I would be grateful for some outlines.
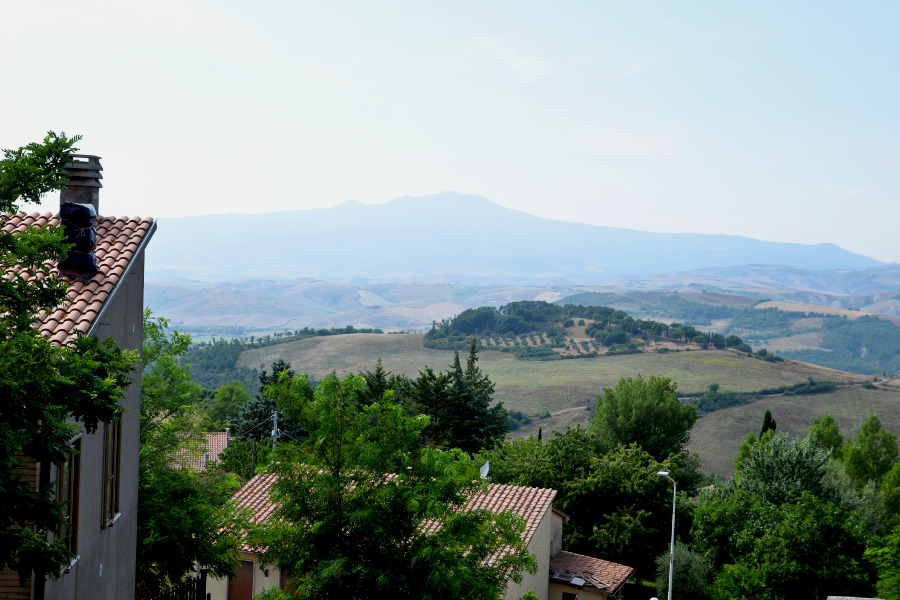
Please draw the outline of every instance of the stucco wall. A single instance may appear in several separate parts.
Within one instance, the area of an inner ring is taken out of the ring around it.
[[[46,583],[45,596],[46,600],[110,600],[133,597],[135,577],[137,532],[137,496],[140,416],[140,392],[139,373],[134,373],[135,383],[127,389],[122,404],[126,410],[122,418],[119,505],[121,515],[112,527],[103,527],[104,425],[93,434],[81,436],[81,445],[77,551],[79,558],[67,573]],[[107,302],[108,307],[96,322],[93,334],[102,339],[113,337],[121,349],[141,350],[143,335],[142,325],[144,276],[144,259],[142,253],[133,260],[128,273],[124,274],[114,295]],[[55,466],[50,475],[55,478]]]
[[[591,591],[586,589],[573,586],[569,586],[553,582],[549,582],[549,600],[562,600],[564,592],[577,594],[579,600],[606,600],[609,596],[605,593],[600,593],[595,590]]]
[[[280,578],[280,573],[276,566],[270,565],[265,566],[269,572],[268,576],[259,569],[258,556],[254,554],[245,553],[241,553],[240,560],[253,562],[253,595],[259,594],[266,590],[279,584]],[[227,600],[228,582],[228,578],[217,579],[209,578],[207,586],[207,592],[210,596],[210,600]]]
[[[558,519],[561,527],[561,517],[554,514],[552,510],[547,510],[528,545],[528,551],[535,555],[537,567],[535,574],[524,573],[522,582],[518,584],[510,581],[503,596],[504,600],[518,600],[526,591],[532,591],[542,600],[548,600],[548,578],[550,557],[553,546],[553,534],[554,520]]]

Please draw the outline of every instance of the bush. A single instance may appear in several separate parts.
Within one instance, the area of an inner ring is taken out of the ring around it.
[[[672,599],[690,599],[704,600],[710,598],[711,586],[715,573],[711,563],[701,554],[693,551],[677,541],[674,548],[673,591]],[[668,591],[669,563],[669,551],[658,557],[656,561],[657,569],[656,587],[658,597],[662,598],[667,597]]]

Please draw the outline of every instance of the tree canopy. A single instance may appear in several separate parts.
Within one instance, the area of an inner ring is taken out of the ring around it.
[[[602,447],[610,449],[619,445],[638,444],[656,460],[660,461],[683,450],[689,441],[691,428],[697,419],[696,407],[679,403],[676,392],[677,384],[668,378],[652,376],[646,379],[639,375],[635,378],[621,378],[615,388],[605,388],[596,401],[595,412],[590,425]]]
[[[506,577],[519,578],[523,569],[534,570],[534,559],[524,550],[521,519],[513,514],[463,510],[468,497],[485,489],[473,460],[458,449],[444,451],[424,446],[419,441],[428,417],[408,417],[388,392],[380,401],[369,403],[359,400],[366,384],[362,376],[328,377],[316,388],[313,400],[309,398],[307,377],[284,374],[280,378],[291,385],[269,387],[281,406],[290,406],[310,435],[303,442],[280,445],[270,470],[278,476],[271,495],[279,508],[258,543],[267,548],[266,559],[275,563],[290,578],[289,591],[298,598],[379,598],[388,595],[399,598],[499,598]]]
[[[144,314],[144,328],[139,477],[138,482],[138,519],[137,584],[149,592],[180,582],[192,570],[195,562],[209,568],[213,576],[233,575],[237,564],[237,548],[244,523],[228,501],[240,483],[234,475],[218,472],[194,473],[185,465],[173,464],[173,458],[182,448],[200,454],[205,438],[200,426],[197,410],[202,388],[191,381],[188,368],[176,362],[190,344],[190,337],[175,331],[167,333],[169,322],[163,318],[154,318],[148,308]]]

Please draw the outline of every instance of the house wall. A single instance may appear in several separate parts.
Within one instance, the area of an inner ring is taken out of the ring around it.
[[[44,598],[48,600],[109,600],[132,597],[135,584],[137,533],[137,498],[140,414],[140,372],[133,373],[135,383],[128,388],[121,403],[126,410],[122,418],[121,447],[119,470],[119,510],[121,514],[112,527],[105,527],[102,512],[104,488],[104,424],[93,434],[82,436],[78,512],[77,562],[57,579],[46,582]],[[142,324],[143,314],[144,258],[142,253],[132,261],[128,274],[123,274],[115,293],[107,302],[108,307],[95,323],[93,334],[102,339],[113,337],[121,349],[141,350],[143,335]],[[55,478],[55,466],[50,476]]]
[[[2,569],[0,572],[0,599],[5,600],[30,600],[32,591],[32,582],[31,578],[27,579],[22,586],[17,572],[11,569]],[[16,471],[24,476],[31,486],[35,490],[37,486],[38,471],[39,467],[35,459],[28,457],[24,457],[20,454],[24,464]]]
[[[542,600],[548,600],[549,565],[553,546],[553,531],[557,520],[561,530],[562,518],[549,509],[543,517],[527,547],[529,552],[535,556],[537,568],[534,575],[525,572],[521,583],[517,584],[510,580],[503,595],[504,600],[517,600],[528,591],[532,591]]]
[[[608,596],[606,593],[599,592],[595,590],[590,590],[562,584],[554,582],[549,582],[549,600],[562,600],[564,592],[577,594],[579,600],[607,600]]]
[[[273,565],[266,565],[270,575],[266,576],[259,568],[258,555],[242,552],[240,556],[240,560],[253,562],[253,595],[259,594],[266,590],[279,584],[280,578],[280,573],[277,567]],[[228,578],[216,579],[209,577],[207,585],[207,592],[210,596],[210,600],[228,600]]]

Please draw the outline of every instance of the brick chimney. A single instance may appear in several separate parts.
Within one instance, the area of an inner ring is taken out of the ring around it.
[[[66,164],[65,170],[70,176],[65,188],[60,193],[60,203],[92,204],[96,214],[99,214],[99,190],[102,186],[100,179],[102,179],[102,167],[98,156],[74,154],[70,156],[70,162]]]

